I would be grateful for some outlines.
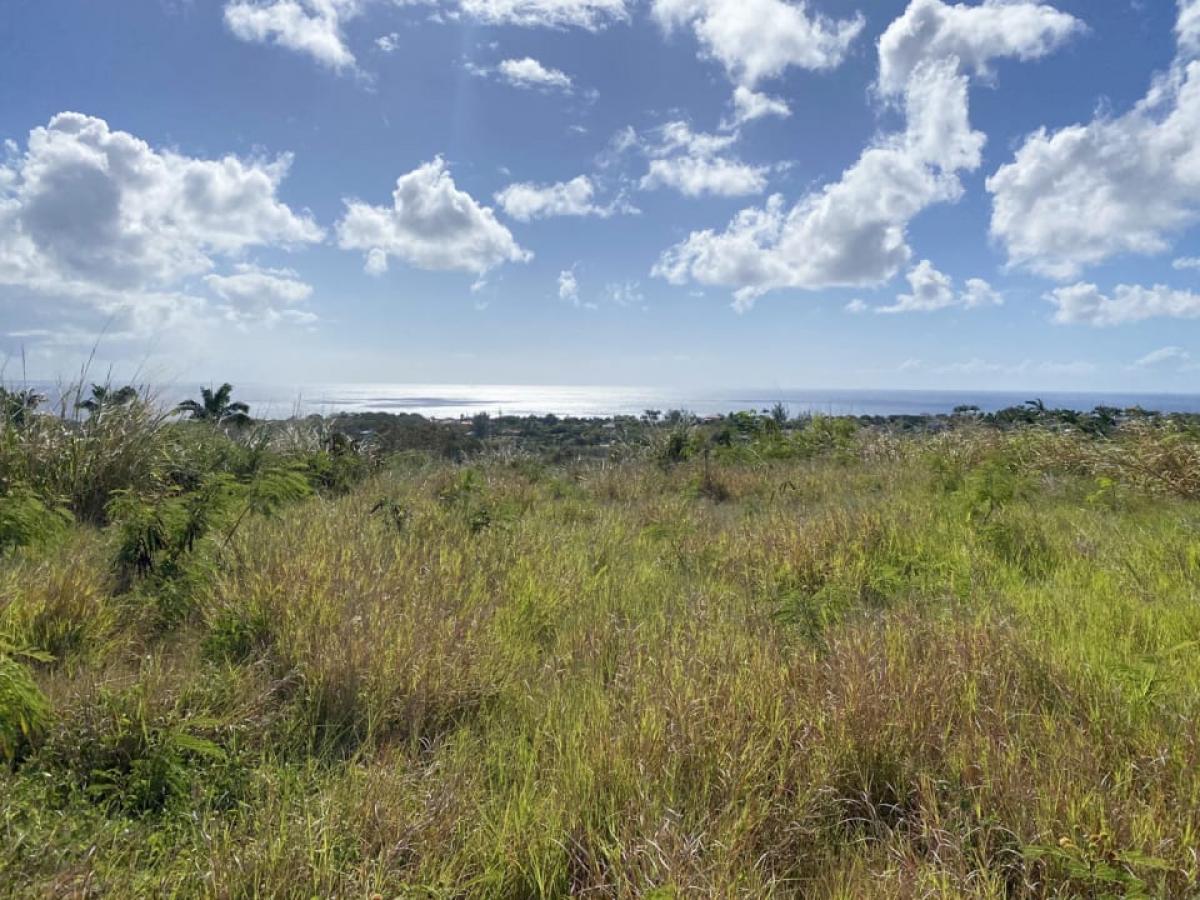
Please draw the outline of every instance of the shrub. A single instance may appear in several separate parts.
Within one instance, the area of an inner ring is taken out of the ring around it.
[[[163,475],[186,450],[178,431],[169,426],[164,413],[145,400],[136,400],[81,419],[77,417],[33,416],[21,426],[0,423],[0,485],[23,484],[43,499],[60,498],[81,521],[102,523],[114,492],[136,488],[144,491],[161,482]]]
[[[94,801],[100,803],[112,811],[138,815],[162,811],[186,799],[210,766],[226,757],[223,748],[197,733],[216,727],[214,720],[185,715],[176,705],[177,697],[153,697],[146,681],[132,687],[116,691],[103,688],[69,719],[65,719],[48,740],[38,760],[40,766],[60,774]]]
[[[51,655],[57,665],[102,658],[113,649],[112,642],[122,625],[129,627],[133,624],[110,595],[112,584],[106,574],[101,541],[86,541],[51,558],[25,558],[14,560],[0,575],[0,634],[8,634],[11,643],[25,647],[34,647]]]
[[[0,637],[0,758],[10,765],[18,760],[49,723],[51,710],[49,702],[35,683],[28,667],[18,660],[22,656],[41,661],[49,661],[48,655],[32,651],[20,651]]]
[[[69,511],[48,505],[28,488],[19,487],[0,497],[0,553],[13,548],[48,544],[61,537],[73,521]]]

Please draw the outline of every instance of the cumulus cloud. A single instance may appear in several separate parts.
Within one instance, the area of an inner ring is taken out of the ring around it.
[[[524,262],[532,259],[532,254],[520,247],[509,230],[498,221],[490,208],[481,206],[468,194],[458,189],[443,159],[439,157],[398,178],[391,206],[373,206],[357,200],[347,201],[346,213],[337,226],[338,243],[343,249],[364,251],[367,271],[377,275],[386,271],[391,256],[417,268],[432,270],[461,270],[481,275],[504,262]]]
[[[923,260],[906,275],[911,288],[911,293],[898,296],[895,305],[877,308],[877,312],[884,313],[929,312],[955,307],[971,309],[987,306],[1003,305],[1003,297],[982,279],[972,278],[967,281],[965,290],[956,293],[951,277],[935,269],[930,260]]]
[[[1110,296],[1102,293],[1095,284],[1079,283],[1051,291],[1045,298],[1055,306],[1054,320],[1061,324],[1084,324],[1099,327],[1107,327],[1138,322],[1153,318],[1194,319],[1200,317],[1200,294],[1174,289],[1161,285],[1150,286],[1118,285]]]
[[[1180,271],[1189,270],[1200,270],[1200,258],[1196,257],[1182,257],[1174,260],[1173,264],[1173,268]]]
[[[313,293],[313,287],[302,280],[295,270],[264,268],[245,263],[237,265],[231,275],[207,275],[204,280],[212,292],[224,302],[221,308],[226,318],[240,323],[261,322],[269,324],[286,320],[301,323],[316,321],[316,315],[297,308],[309,300]]]
[[[0,167],[0,284],[26,289],[40,295],[81,302],[110,314],[119,314],[152,327],[180,315],[201,315],[205,301],[185,292],[189,278],[212,274],[221,260],[233,260],[252,247],[293,247],[321,240],[323,233],[308,215],[295,212],[279,200],[277,191],[288,170],[291,158],[244,160],[233,156],[212,160],[191,158],[170,150],[157,150],[129,133],[111,129],[103,119],[70,112],[57,115],[30,133],[27,150]]]
[[[1181,51],[1186,54],[1200,54],[1200,0],[1181,0],[1176,32]]]
[[[233,0],[224,7],[225,24],[234,35],[245,42],[271,43],[309,56],[321,64],[335,70],[355,68],[356,58],[347,45],[342,30],[343,23],[361,12],[363,0]]]
[[[535,59],[527,57],[520,59],[508,59],[501,62],[496,69],[503,80],[515,87],[529,89],[556,89],[570,94],[572,87],[572,79],[561,70],[545,67]]]
[[[762,193],[766,187],[766,169],[723,158],[683,157],[651,160],[648,173],[640,181],[642,189],[672,188],[687,196],[698,197],[706,194],[728,197]]]
[[[1191,355],[1185,350],[1177,346],[1169,346],[1150,352],[1130,365],[1130,369],[1142,369],[1155,367],[1170,362],[1186,363],[1191,359]]]
[[[901,18],[890,26],[879,41],[879,89],[886,94],[901,94],[918,67],[927,60],[957,58],[962,71],[984,79],[991,78],[990,63],[1002,57],[1030,60],[1045,56],[1084,26],[1077,19],[1048,5],[1004,0],[987,0],[979,6],[948,5],[940,0],[914,0]]]
[[[1012,161],[999,169],[986,183],[993,196],[992,234],[1005,248],[1011,263],[1052,278],[1072,279],[1087,267],[1123,253],[1156,254],[1169,249],[1171,237],[1197,220],[1200,209],[1200,81],[1200,62],[1189,59],[1196,50],[1197,3],[1181,6],[1178,30],[1181,49],[1169,71],[1155,79],[1147,95],[1124,115],[1102,115],[1090,122],[1053,131],[1042,129],[1029,136]]]
[[[792,112],[784,100],[754,91],[742,85],[737,85],[732,98],[733,114],[732,119],[724,123],[724,127],[731,130],[749,122],[768,117],[789,118]]]
[[[595,31],[612,24],[629,20],[628,0],[459,0],[458,6],[463,14],[489,24],[553,27],[557,28],[574,27]]]
[[[777,77],[791,66],[812,70],[825,70],[840,66],[850,46],[864,28],[865,21],[860,14],[843,20],[809,12],[807,0],[653,0],[652,14],[667,32],[687,26],[692,29],[705,56],[719,62],[733,81],[752,88],[762,80]]]
[[[535,219],[563,216],[595,216],[605,218],[617,212],[635,212],[619,198],[608,206],[597,205],[594,201],[596,187],[588,176],[580,176],[570,181],[547,185],[531,183],[514,183],[495,195],[495,199],[509,217],[525,222]]]
[[[722,196],[736,196],[761,193],[766,189],[768,168],[749,165],[721,154],[728,150],[737,139],[737,135],[715,135],[693,132],[687,123],[676,120],[659,129],[661,140],[657,145],[644,145],[643,149],[651,158],[647,172],[640,182],[642,190],[670,188],[692,197],[707,195]]]
[[[906,12],[888,27],[879,44],[881,74],[888,71],[888,80],[878,84],[883,96],[900,101],[908,120],[904,131],[877,137],[838,181],[805,197],[788,209],[782,196],[772,196],[763,207],[742,210],[724,231],[699,230],[661,256],[652,273],[677,285],[692,281],[735,288],[736,308],[744,310],[766,291],[783,288],[813,289],[884,284],[912,258],[906,233],[909,222],[930,205],[959,200],[963,190],[959,175],[979,168],[986,136],[970,128],[968,98],[969,78],[994,56],[1034,57],[1050,51],[1074,31],[1073,20],[1047,6],[1025,2],[991,2],[975,7],[949,7],[940,0],[913,0]],[[1010,34],[987,35],[1004,31],[1015,18],[1042,17],[1044,28],[1022,30],[1027,42],[1015,44]],[[964,61],[954,51],[959,31],[972,35],[969,45],[980,49]],[[903,36],[914,31],[914,20],[927,22],[918,52]],[[896,84],[898,71],[906,72],[902,91]],[[925,54],[918,62],[907,58],[917,52]],[[930,16],[930,11],[955,14]]]

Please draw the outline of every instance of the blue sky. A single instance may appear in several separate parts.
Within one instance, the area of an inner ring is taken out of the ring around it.
[[[68,377],[96,347],[96,366],[184,379],[768,386],[1194,390],[1200,362],[1200,0],[941,3],[936,0],[337,0],[7,0],[0,20],[0,334],[7,376]]]

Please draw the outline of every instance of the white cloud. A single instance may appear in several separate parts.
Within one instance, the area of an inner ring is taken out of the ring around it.
[[[1095,284],[1079,283],[1071,286],[1059,288],[1047,294],[1045,298],[1057,308],[1053,319],[1060,324],[1086,324],[1098,327],[1114,326],[1142,321],[1153,318],[1200,319],[1200,294],[1172,289],[1161,284],[1150,287],[1127,285],[1118,285],[1111,296],[1103,295]]]
[[[611,283],[606,286],[605,294],[610,302],[623,307],[640,306],[644,304],[645,298],[642,292],[640,283],[636,281],[621,283]]]
[[[639,182],[643,191],[669,187],[693,198],[707,194],[718,196],[735,196],[760,193],[766,189],[768,168],[753,166],[720,155],[739,139],[737,135],[715,135],[693,132],[687,122],[675,121],[660,128],[660,144],[653,146],[644,146],[643,150],[652,157],[647,173]]]
[[[777,77],[791,66],[814,70],[830,69],[840,65],[852,43],[864,27],[865,21],[861,15],[835,20],[819,14],[810,14],[806,0],[653,0],[652,12],[657,21],[668,32],[681,27],[691,27],[705,56],[721,63],[732,80],[751,88],[762,80]]]
[[[1156,254],[1169,249],[1171,236],[1200,219],[1200,84],[1200,62],[1190,62],[1182,51],[1168,72],[1155,79],[1147,95],[1123,116],[1102,115],[1087,124],[1071,126],[1052,132],[1042,128],[1028,138],[1012,160],[988,179],[987,188],[993,195],[992,234],[1006,249],[1011,263],[1053,278],[1074,278],[1087,267],[1123,253]],[[1197,4],[1186,5],[1179,19],[1181,40],[1189,40],[1197,19]]]
[[[356,200],[348,201],[346,213],[337,226],[338,242],[343,249],[363,251],[366,255],[366,269],[373,275],[386,271],[388,258],[393,257],[418,268],[433,270],[462,270],[480,275],[505,262],[526,262],[533,255],[519,246],[508,229],[499,222],[490,208],[482,207],[468,194],[458,189],[444,161],[439,157],[396,180],[392,206],[377,207]]]
[[[259,43],[273,43],[293,51],[308,55],[318,62],[337,71],[355,67],[355,57],[346,44],[341,25],[361,12],[362,0],[233,0],[224,7],[224,22],[234,35],[244,41]]]
[[[1200,270],[1200,258],[1194,257],[1182,257],[1174,260],[1173,264],[1173,268],[1180,271],[1189,270]]]
[[[985,281],[977,278],[967,280],[965,291],[956,292],[951,277],[935,269],[929,260],[923,260],[906,275],[911,288],[911,293],[898,296],[896,304],[876,309],[880,313],[931,312],[954,307],[973,308],[1002,305],[1004,298]]]
[[[754,91],[743,85],[737,85],[732,98],[733,118],[722,126],[728,129],[735,129],[746,123],[771,116],[782,118],[790,118],[791,110],[784,100]]]
[[[495,195],[495,199],[509,217],[525,222],[535,219],[562,216],[590,216],[607,217],[618,211],[625,212],[634,211],[619,200],[611,206],[599,206],[594,203],[595,187],[588,176],[580,176],[570,181],[547,185],[528,183],[517,183],[510,185]]]
[[[688,196],[696,197],[708,194],[716,196],[740,196],[762,193],[767,185],[765,168],[751,166],[740,162],[719,158],[685,157],[651,160],[649,170],[639,183],[642,189],[672,188]]]
[[[379,248],[372,248],[366,253],[364,265],[364,269],[368,274],[378,277],[386,274],[389,268],[388,253]]]
[[[569,93],[572,89],[572,79],[560,70],[545,67],[535,59],[527,57],[522,59],[506,59],[498,65],[497,70],[502,79],[514,87],[529,89],[554,89]]]
[[[680,153],[692,156],[713,156],[730,148],[738,139],[737,135],[717,135],[693,132],[686,121],[671,121],[659,129],[661,143],[651,151],[654,155],[663,156]]]
[[[1200,0],[1181,0],[1176,32],[1181,51],[1188,54],[1200,54]]]
[[[995,290],[987,281],[977,278],[972,278],[967,280],[965,289],[960,296],[960,302],[966,309],[972,309],[989,306],[999,306],[1004,304],[1003,296],[1000,292]]]
[[[0,284],[84,304],[155,327],[182,315],[202,316],[205,301],[181,292],[190,278],[213,273],[220,259],[234,259],[252,247],[293,247],[321,240],[323,233],[308,215],[296,213],[278,199],[277,190],[289,168],[291,158],[244,160],[231,156],[214,160],[190,158],[174,151],[157,150],[127,132],[111,130],[104,120],[75,113],[61,113],[30,133],[27,152],[0,166]]]
[[[1164,363],[1173,362],[1186,363],[1191,359],[1191,355],[1181,347],[1175,346],[1168,346],[1149,353],[1130,365],[1130,369],[1141,369],[1154,367]]]
[[[844,308],[845,312],[857,315],[867,312],[870,308],[866,302],[860,299],[853,299],[846,304]]]
[[[1015,43],[1004,35],[987,42],[988,29],[1004,29],[1008,20],[995,14],[999,7],[1014,15],[1035,12],[1050,23],[1061,23],[1059,12],[1033,3],[990,3],[977,7],[948,7],[939,0],[914,0],[904,16],[892,23],[880,41],[881,73],[887,60],[888,72],[906,71],[907,77],[900,97],[908,121],[905,131],[877,137],[839,181],[805,197],[787,211],[782,196],[771,197],[764,206],[739,212],[724,232],[698,231],[662,255],[652,273],[675,284],[725,285],[735,289],[736,308],[744,310],[766,291],[784,288],[813,289],[884,284],[912,258],[906,235],[908,223],[929,205],[958,200],[963,191],[959,174],[980,167],[985,136],[970,127],[968,99],[969,73],[986,66],[989,57],[981,50],[965,63],[956,55],[940,56],[956,44],[937,29],[970,30],[975,45],[995,54],[1028,58],[1047,52],[1074,29],[1054,24],[1055,43],[1046,41],[1045,29],[1029,32],[1028,43]],[[909,42],[892,36],[910,32],[913,18],[928,16],[930,10],[956,10],[952,18],[935,18],[921,46],[926,57],[917,63],[906,59],[913,51]],[[894,94],[892,80],[879,86],[886,97]]]
[[[1006,0],[987,0],[978,6],[948,5],[940,0],[913,0],[903,16],[889,27],[879,41],[879,88],[885,94],[901,94],[916,69],[928,59],[958,59],[962,71],[985,79],[991,77],[990,62],[998,58],[1036,59],[1047,55],[1084,26],[1077,19],[1048,5]]]
[[[579,305],[580,300],[578,280],[573,269],[571,270],[563,270],[558,277],[558,295],[561,300],[572,303],[574,305]]]
[[[285,320],[307,323],[317,319],[313,314],[296,308],[311,298],[313,287],[300,279],[298,273],[289,269],[269,269],[247,264],[238,264],[233,275],[207,275],[204,280],[212,292],[224,302],[222,310],[228,319],[242,323],[259,321],[269,323]]]
[[[226,26],[235,37],[248,42],[277,45],[302,54],[335,71],[356,70],[357,62],[344,33],[345,23],[360,15],[371,0],[225,0],[224,15]],[[486,24],[560,28],[575,27],[596,31],[614,23],[629,21],[628,0],[391,0],[392,6],[434,6],[429,19],[440,22],[469,18]],[[393,32],[376,39],[375,46],[384,53],[394,52],[399,47],[399,33]]]
[[[931,364],[919,359],[910,359],[901,364],[899,371],[907,373],[925,373],[938,376],[985,376],[989,375],[1018,376],[1047,376],[1086,377],[1095,373],[1098,368],[1094,363],[1083,361],[1068,361],[1064,362],[1023,360],[1018,362],[998,362],[975,357],[968,360],[947,363]]]
[[[628,21],[629,15],[627,0],[459,0],[459,6],[463,14],[489,24],[553,27],[577,27],[592,31],[599,30],[613,23]]]

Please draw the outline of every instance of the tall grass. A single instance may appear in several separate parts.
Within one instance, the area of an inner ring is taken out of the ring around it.
[[[822,424],[804,440],[765,429],[760,441],[720,443],[701,431],[649,446],[646,459],[554,466],[500,456],[461,466],[405,459],[334,491],[320,486],[324,437],[280,443],[161,425],[206,483],[233,487],[174,568],[161,561],[123,585],[118,561],[128,529],[77,525],[0,561],[0,654],[26,705],[0,698],[12,748],[0,781],[0,891],[14,896],[779,897],[1188,897],[1200,890],[1200,568],[1197,445],[1187,432],[1139,427],[1106,439],[1036,430],[1002,433],[977,429],[902,439]],[[249,498],[277,472],[301,473],[317,490],[251,506]],[[164,621],[162,597],[186,583],[187,613]],[[188,503],[204,489],[179,481],[154,503]],[[161,514],[185,535],[183,508]]]

